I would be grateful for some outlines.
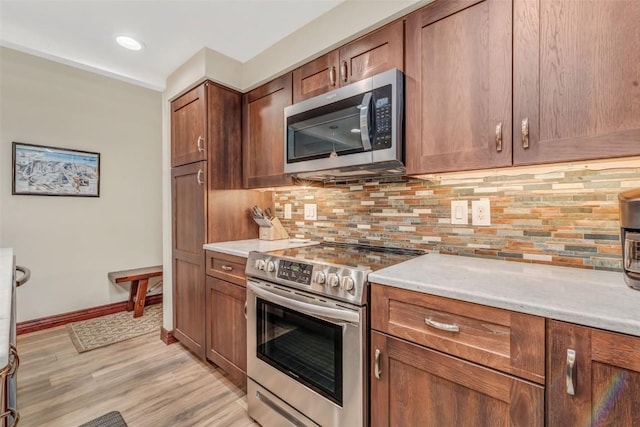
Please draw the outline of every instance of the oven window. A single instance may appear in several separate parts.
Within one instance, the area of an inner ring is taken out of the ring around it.
[[[257,298],[257,357],[341,406],[343,401],[342,383],[343,379],[342,364],[342,327],[295,311],[267,301]]]

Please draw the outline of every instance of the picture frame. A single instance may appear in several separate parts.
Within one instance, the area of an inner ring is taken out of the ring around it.
[[[100,153],[48,146],[12,142],[12,195],[21,195],[68,196],[79,197],[100,197]]]

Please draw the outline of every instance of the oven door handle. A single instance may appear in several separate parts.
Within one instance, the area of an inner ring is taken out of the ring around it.
[[[259,287],[251,281],[247,281],[247,288],[258,296],[287,308],[312,316],[325,320],[332,323],[341,325],[345,322],[359,324],[360,320],[359,313],[344,309],[344,310],[320,306],[299,301],[284,297]]]

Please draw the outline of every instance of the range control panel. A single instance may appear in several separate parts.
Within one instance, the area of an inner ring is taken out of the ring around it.
[[[272,255],[260,252],[250,252],[245,273],[248,276],[294,288],[300,289],[355,304],[362,305],[366,303],[365,287],[369,270],[342,266],[324,263],[319,263]]]

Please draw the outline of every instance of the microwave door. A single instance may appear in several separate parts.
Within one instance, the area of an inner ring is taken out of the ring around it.
[[[293,163],[338,157],[350,154],[366,152],[371,151],[371,121],[370,114],[372,110],[371,105],[372,100],[371,93],[366,93],[335,102],[335,103],[306,112],[294,115],[287,119],[287,163]]]

